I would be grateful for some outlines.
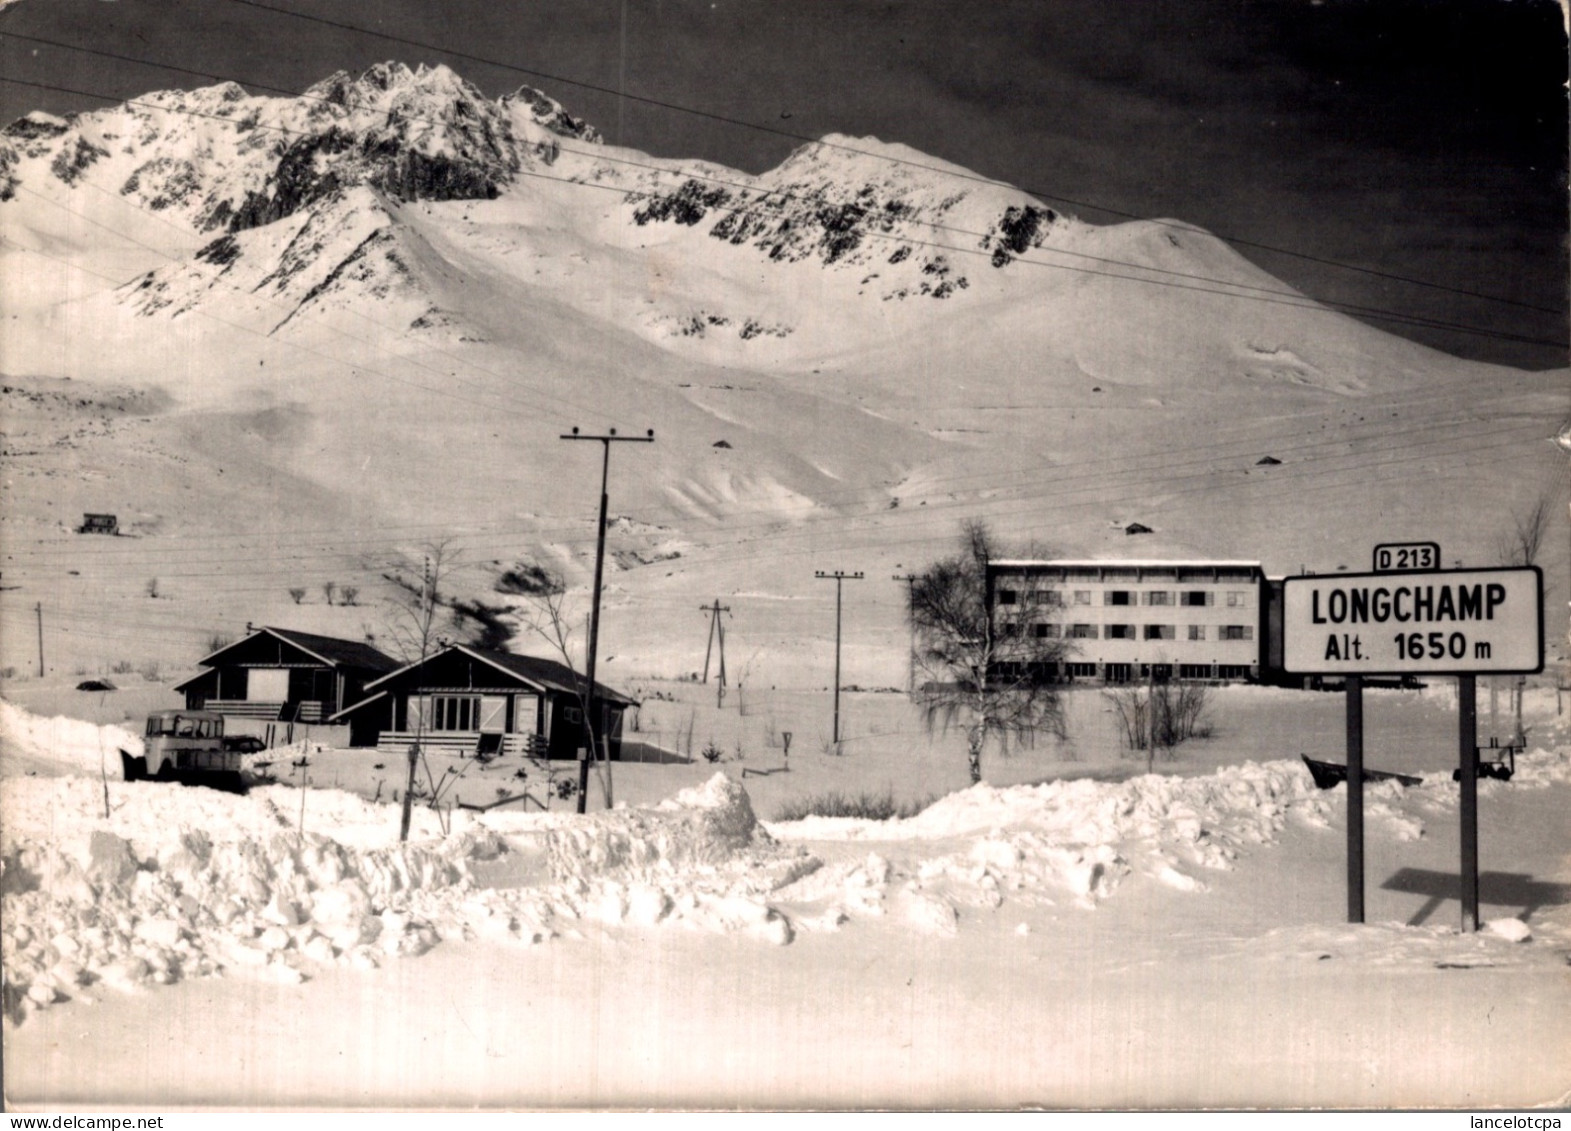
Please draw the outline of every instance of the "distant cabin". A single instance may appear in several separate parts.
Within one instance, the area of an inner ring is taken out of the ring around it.
[[[411,663],[365,685],[365,697],[327,720],[332,723],[350,723],[353,746],[371,746],[388,755],[404,754],[412,744],[462,755],[519,755],[573,760],[589,740],[583,712],[587,679],[558,661],[459,644],[451,645],[422,661]],[[608,739],[609,758],[620,761],[624,711],[638,702],[597,682],[594,688],[591,717],[598,720],[595,737]]]
[[[1125,534],[1129,536],[1153,533],[1152,528],[1141,523],[1136,522],[1127,525],[1124,529]]]
[[[117,516],[113,514],[104,514],[84,513],[82,523],[75,531],[80,534],[118,535],[118,523]]]
[[[198,662],[204,671],[174,687],[185,696],[188,710],[208,710],[228,716],[263,720],[319,724],[362,697],[366,684],[398,668],[398,662],[366,643],[265,626],[237,642],[215,651]]]
[[[729,449],[733,446],[726,440],[722,439],[712,444],[713,448]]]
[[[1280,465],[1282,461],[1274,456],[1267,455],[1258,460],[1256,466],[1263,466]]]

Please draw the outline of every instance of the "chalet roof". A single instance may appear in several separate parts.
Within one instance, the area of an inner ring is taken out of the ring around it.
[[[240,648],[262,636],[271,636],[303,652],[312,658],[332,668],[342,667],[374,673],[387,673],[398,667],[398,662],[366,643],[269,626],[257,630],[241,640],[225,646],[198,661],[198,665],[208,670],[219,666],[225,654]],[[174,690],[182,690],[211,673],[206,670],[176,686]]]
[[[456,643],[428,658],[423,663],[431,663],[443,655],[454,652],[461,653],[540,688],[575,695],[581,694],[586,682],[585,677],[563,663],[549,659],[480,648]],[[415,661],[368,683],[365,690],[368,694],[391,685],[401,676],[422,666],[422,661]],[[638,702],[596,681],[593,697],[625,706],[637,706]]]

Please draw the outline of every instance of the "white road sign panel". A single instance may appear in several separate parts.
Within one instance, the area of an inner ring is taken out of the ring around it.
[[[1316,575],[1286,578],[1283,583],[1282,634],[1284,670],[1294,674],[1514,674],[1539,672],[1543,665],[1542,575],[1536,566],[1513,568],[1394,573]]]

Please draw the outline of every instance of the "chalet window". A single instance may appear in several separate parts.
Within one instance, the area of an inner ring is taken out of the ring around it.
[[[1076,590],[1074,593],[1074,605],[1091,605],[1091,591],[1083,590]]]
[[[1171,604],[1171,593],[1167,591],[1156,590],[1147,592],[1145,603],[1149,606],[1166,606]]]
[[[1078,639],[1095,639],[1097,635],[1097,630],[1095,625],[1089,624],[1073,624],[1069,626],[1068,637]]]
[[[1222,627],[1221,639],[1231,641],[1244,641],[1252,639],[1252,626],[1242,625],[1228,625]]]
[[[480,713],[478,696],[432,696],[432,712],[430,728],[434,731],[466,731],[478,729]]]
[[[1205,625],[1190,625],[1188,628],[1188,639],[1192,641],[1204,641],[1206,637]]]
[[[564,716],[567,722],[571,724],[580,724],[582,721],[582,710],[578,707],[569,706],[564,708]]]
[[[1016,591],[1011,589],[1000,589],[998,596],[998,604],[1003,605],[1013,605],[1017,603],[1018,596]]]
[[[1110,639],[1135,639],[1134,625],[1126,624],[1107,624],[1105,628],[1105,638]]]
[[[1175,638],[1175,626],[1169,625],[1145,625],[1143,638],[1147,640],[1169,640]]]
[[[1203,590],[1193,590],[1182,593],[1181,605],[1192,607],[1202,607],[1211,605],[1213,601],[1213,594]]]
[[[1104,593],[1104,604],[1111,606],[1127,606],[1131,604],[1131,592],[1122,590],[1109,590]]]
[[[1037,623],[1032,625],[1032,635],[1037,638],[1057,638],[1059,635],[1059,627],[1057,624],[1045,623]]]

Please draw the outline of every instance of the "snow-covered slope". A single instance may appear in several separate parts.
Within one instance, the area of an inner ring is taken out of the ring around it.
[[[1137,519],[1156,531],[1138,553],[1261,558],[1274,571],[1359,564],[1373,541],[1422,536],[1472,564],[1490,555],[1499,523],[1533,499],[1564,457],[1543,443],[1564,420],[1564,374],[1530,375],[1451,359],[1314,305],[1197,228],[1166,221],[1098,227],[899,143],[831,135],[760,175],[612,147],[548,96],[529,88],[492,100],[448,70],[387,64],[325,80],[297,98],[253,97],[235,85],[156,93],[70,120],[30,114],[0,136],[0,348],[13,472],[3,489],[7,579],[25,578],[27,601],[110,610],[163,576],[184,607],[139,619],[215,625],[312,617],[318,630],[361,636],[364,614],[297,610],[286,591],[332,579],[376,593],[391,560],[417,561],[425,544],[457,535],[472,563],[530,560],[584,582],[595,499],[589,446],[557,443],[570,427],[656,430],[657,443],[613,460],[612,500],[624,516],[607,621],[646,670],[665,668],[675,612],[720,593],[766,593],[753,622],[784,656],[825,630],[817,610],[793,603],[816,565],[903,568],[937,551],[972,514],[1063,553],[1129,553],[1119,530]],[[858,678],[893,683],[903,640],[892,601],[868,630]],[[67,532],[84,510],[133,516],[139,544],[90,546]],[[1459,492],[1499,521],[1480,524],[1453,503]],[[168,645],[167,658],[193,655],[189,639]],[[484,571],[464,583],[484,595]]]

